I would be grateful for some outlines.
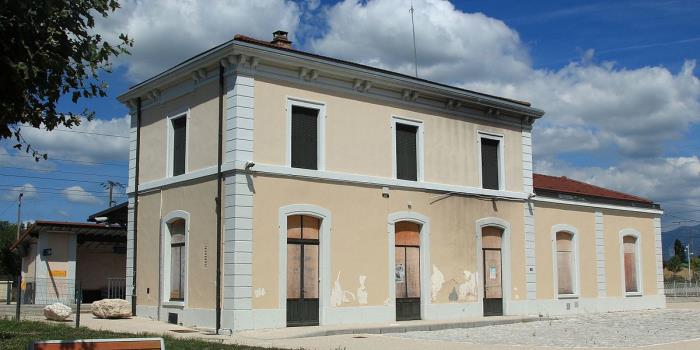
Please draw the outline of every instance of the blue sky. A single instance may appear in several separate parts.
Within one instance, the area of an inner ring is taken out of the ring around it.
[[[536,171],[571,177],[647,197],[661,202],[668,214],[664,218],[664,230],[700,220],[700,86],[695,62],[700,59],[700,1],[466,1],[414,0],[420,76],[429,79],[514,98],[529,100],[547,113],[534,132]],[[109,39],[124,31],[136,41],[131,55],[116,60],[113,74],[104,75],[110,86],[107,97],[73,103],[61,102],[62,110],[80,112],[86,107],[96,110],[98,119],[71,131],[49,133],[28,129],[24,135],[41,150],[49,153],[50,160],[37,163],[11,149],[12,141],[0,141],[0,220],[15,221],[17,189],[27,189],[23,220],[82,220],[107,205],[106,194],[100,183],[109,180],[127,184],[126,109],[114,99],[130,86],[182,60],[241,33],[268,40],[275,29],[289,30],[297,48],[407,73],[413,71],[408,0],[278,2],[271,0],[248,2],[218,0],[205,3],[184,0],[163,2],[122,1],[122,8],[108,19],[98,19],[96,31]],[[117,190],[116,201],[125,200],[124,190]]]

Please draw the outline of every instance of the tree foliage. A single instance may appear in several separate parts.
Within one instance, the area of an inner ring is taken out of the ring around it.
[[[16,240],[17,230],[17,226],[6,222],[0,221],[0,277],[5,276],[10,276],[14,277],[18,275],[20,264],[20,259],[17,251],[10,251],[9,248],[12,243]]]
[[[681,271],[682,267],[682,261],[678,255],[671,256],[667,263],[666,266],[668,270],[674,273]]]
[[[82,98],[102,97],[106,96],[107,83],[98,76],[101,71],[109,72],[111,59],[121,54],[128,54],[128,48],[134,43],[124,34],[120,34],[116,45],[107,42],[98,34],[93,33],[96,16],[106,17],[120,7],[116,0],[0,0],[0,26],[2,55],[0,59],[0,76],[3,80],[0,86],[0,139],[16,138],[15,148],[23,149],[38,159],[47,156],[32,148],[19,132],[23,126],[52,130],[61,125],[69,128],[80,124],[80,116],[73,113],[57,110],[57,103],[62,98],[70,98],[74,104]],[[81,114],[89,120],[94,117],[94,111],[86,109]]]
[[[685,247],[679,239],[674,240],[674,252],[675,256],[678,256],[682,262],[688,261],[687,260],[685,248]]]

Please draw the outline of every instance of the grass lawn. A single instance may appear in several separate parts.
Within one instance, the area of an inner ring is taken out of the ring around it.
[[[77,329],[69,325],[57,324],[35,321],[25,321],[17,322],[10,320],[0,318],[0,349],[5,350],[26,350],[29,344],[37,340],[58,340],[120,338],[139,337],[162,337],[159,335],[118,333],[107,331],[99,331],[90,329],[83,327]],[[169,337],[164,337],[165,349],[170,350],[204,349],[247,350],[262,350],[263,348],[252,347],[237,345],[227,345],[199,340],[181,339]]]

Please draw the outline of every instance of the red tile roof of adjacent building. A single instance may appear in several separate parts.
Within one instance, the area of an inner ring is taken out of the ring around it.
[[[651,200],[627,194],[575,180],[565,177],[558,177],[540,174],[533,174],[533,181],[535,190],[542,190],[570,194],[603,198],[648,204],[654,204]]]

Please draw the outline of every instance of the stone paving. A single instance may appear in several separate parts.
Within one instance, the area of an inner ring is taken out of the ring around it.
[[[388,336],[413,339],[434,340],[486,345],[509,345],[565,347],[636,347],[669,343],[700,338],[700,310],[666,310],[657,310],[595,314],[586,314],[564,317],[554,320],[482,327],[467,329],[455,329],[432,331],[409,332],[401,334],[393,334]]]

